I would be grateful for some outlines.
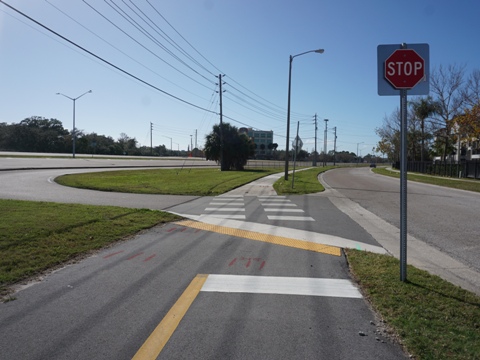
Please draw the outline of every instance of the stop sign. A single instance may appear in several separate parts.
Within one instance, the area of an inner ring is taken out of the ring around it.
[[[397,89],[410,89],[416,86],[425,76],[425,66],[424,59],[412,49],[396,49],[385,61],[385,78]]]

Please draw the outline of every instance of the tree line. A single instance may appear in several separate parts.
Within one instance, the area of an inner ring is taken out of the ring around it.
[[[435,158],[440,158],[445,161],[460,150],[462,158],[480,153],[480,70],[475,69],[468,75],[464,66],[454,64],[433,69],[430,75],[430,96],[424,97],[415,97],[409,104],[407,116],[407,153],[408,161],[429,161]],[[382,126],[376,129],[376,133],[381,138],[375,150],[387,156],[390,161],[400,161],[400,111],[398,107],[389,116],[385,116]]]
[[[23,120],[18,123],[6,124],[8,123],[0,123],[0,150],[7,151],[54,153],[68,153],[72,151],[72,133],[63,127],[62,122],[56,119],[49,119],[38,116],[33,116]],[[76,129],[75,146],[77,153],[88,154],[117,155],[141,155],[166,156],[171,155],[186,156],[188,152],[182,152],[178,151],[174,152],[168,149],[163,145],[157,146],[152,148],[144,146],[138,147],[137,139],[129,137],[126,133],[121,133],[118,139],[95,133],[85,133],[81,130]]]
[[[240,133],[238,128],[227,123],[223,123],[222,129],[219,124],[214,125],[211,133],[206,135],[204,150],[195,149],[191,151],[173,151],[162,145],[151,148],[144,146],[139,147],[136,139],[129,137],[126,133],[121,133],[118,139],[95,133],[89,133],[76,129],[75,146],[77,154],[123,155],[144,156],[205,156],[207,160],[213,160],[222,165],[221,155],[223,155],[223,170],[242,170],[249,159],[254,158],[255,150],[257,146],[252,138]],[[72,132],[64,128],[62,122],[56,119],[49,119],[38,116],[33,116],[16,123],[0,123],[0,150],[7,151],[51,153],[72,153]],[[317,161],[344,163],[361,162],[354,153],[345,151],[335,153],[331,151],[327,154],[317,154]],[[272,160],[284,161],[286,155],[284,150],[277,151],[278,144],[269,144],[269,149],[273,150]],[[299,161],[313,161],[316,152],[310,153],[304,150],[299,150],[295,157]],[[382,160],[367,154],[362,161],[377,162]],[[289,159],[293,161],[293,149],[289,153]],[[222,138],[223,136],[223,152],[221,152]]]

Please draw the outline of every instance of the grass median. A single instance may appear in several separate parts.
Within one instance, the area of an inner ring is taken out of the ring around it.
[[[468,179],[460,178],[462,179],[444,177],[436,176],[431,176],[423,174],[413,173],[407,173],[407,180],[445,187],[471,191],[480,192],[480,181],[473,179]],[[400,174],[399,171],[395,171],[382,167],[378,167],[380,168],[372,169],[375,173],[396,178],[400,178]]]
[[[240,186],[265,176],[278,172],[278,169],[256,169],[241,171],[221,171],[217,169],[159,169],[157,170],[144,170],[110,171],[94,173],[74,174],[57,177],[55,181],[62,185],[95,190],[132,193],[148,194],[214,196],[219,195]]]
[[[409,352],[418,359],[480,359],[480,297],[418,269],[408,266],[408,282],[400,282],[399,277],[399,262],[392,257],[347,249],[346,253],[352,273],[366,297]],[[0,285],[4,290],[11,284],[93,250],[98,249],[159,223],[173,221],[176,217],[165,212],[123,208],[0,200],[0,248],[2,255],[0,262]],[[217,195],[278,170],[263,170],[249,171],[244,174],[235,172],[220,172],[215,169],[187,170],[179,177],[175,169],[113,172],[66,176],[59,179],[61,183],[100,190],[129,192],[210,195]],[[318,181],[318,174],[331,168],[316,168],[296,172],[294,187],[292,188],[293,174],[286,183],[282,177],[274,186],[278,194],[300,194],[320,192],[324,188]]]

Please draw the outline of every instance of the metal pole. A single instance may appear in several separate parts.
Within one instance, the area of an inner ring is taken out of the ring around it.
[[[76,137],[75,120],[75,106],[76,100],[74,97],[73,102],[73,118],[72,143],[72,153],[74,159],[75,157],[75,149]]]
[[[223,116],[222,95],[222,76],[223,75],[219,74],[219,90],[220,100],[219,98],[220,106],[220,170],[222,171],[226,170],[224,164],[224,148],[223,127]]]
[[[324,53],[324,49],[318,49],[316,50],[312,50],[308,51],[298,54],[294,55],[290,55],[289,62],[289,69],[288,92],[288,98],[287,115],[287,119],[286,142],[285,165],[285,173],[284,178],[286,182],[288,179],[289,151],[289,146],[290,124],[290,109],[291,87],[291,82],[292,62],[294,57],[300,56],[309,53],[315,52],[320,54]]]
[[[327,152],[327,124],[329,120],[328,119],[324,119],[325,123],[324,138],[324,153],[323,162],[323,166],[326,166],[327,162],[326,160]]]
[[[317,123],[317,115],[316,113],[314,117],[315,123],[315,150],[314,155],[313,162],[312,166],[317,166],[317,128],[318,130]]]
[[[407,90],[403,89],[400,92],[401,124],[401,148],[400,171],[400,214],[401,217],[400,222],[400,278],[404,283],[407,279],[407,205]]]
[[[336,133],[336,129],[338,128],[334,127],[334,164],[333,164],[335,167],[336,163],[336,140],[337,138]]]
[[[90,90],[75,98],[70,97],[62,93],[56,93],[56,95],[61,95],[73,101],[73,120],[72,139],[72,155],[74,159],[75,157],[75,141],[76,137],[75,120],[75,104],[76,100],[80,98],[88,93],[92,93],[92,90]]]
[[[285,165],[285,171],[284,178],[286,182],[288,179],[289,153],[289,146],[290,124],[290,110],[291,88],[291,81],[292,63],[293,59],[292,55],[290,55],[289,62],[289,70],[288,91],[288,96],[287,115],[287,119],[286,140]]]
[[[299,122],[297,122],[297,134],[295,140],[294,158],[294,164],[292,180],[292,190],[294,187],[295,174],[296,160],[296,155],[298,151],[298,145],[299,135],[298,137],[299,129]]]

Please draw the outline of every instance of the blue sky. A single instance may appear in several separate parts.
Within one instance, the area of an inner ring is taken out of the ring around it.
[[[274,142],[285,148],[289,56],[320,48],[326,49],[323,54],[310,53],[294,58],[292,71],[291,140],[300,121],[300,136],[307,151],[314,149],[314,114],[318,115],[317,148],[323,150],[324,119],[328,119],[328,150],[333,149],[333,127],[337,128],[337,150],[369,154],[379,140],[375,133],[385,115],[390,115],[399,104],[398,96],[378,96],[377,91],[377,45],[427,42],[430,47],[430,68],[452,64],[465,65],[467,74],[474,69],[480,69],[480,44],[478,40],[480,7],[478,0],[403,0],[289,0],[116,0],[110,1],[88,0],[38,0],[34,1],[4,0],[10,5],[100,57],[150,84],[200,108],[181,102],[112,68],[38,26],[0,3],[0,122],[17,123],[31,115],[59,119],[68,130],[72,128],[72,101],[55,93],[59,92],[73,98],[92,90],[76,102],[76,127],[88,133],[94,132],[117,138],[123,133],[136,138],[140,145],[150,145],[150,123],[153,123],[153,144],[186,150],[197,134],[197,145],[202,148],[205,136],[219,120],[218,88],[217,74],[224,75],[223,102],[224,121],[238,127],[247,125],[258,129],[274,131]],[[130,14],[135,5],[156,24],[155,30],[142,23],[154,37],[153,41],[134,28],[113,9],[115,3]],[[191,57],[186,57],[160,37],[161,30]],[[163,50],[161,46],[174,53],[176,59]]]

